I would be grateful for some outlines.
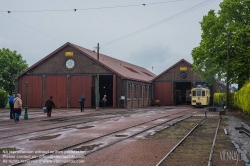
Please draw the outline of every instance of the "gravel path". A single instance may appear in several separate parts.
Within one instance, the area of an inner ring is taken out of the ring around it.
[[[240,151],[242,152],[241,159],[242,160],[244,160],[246,165],[249,166],[250,166],[250,137],[243,133],[239,133],[239,130],[236,130],[235,127],[239,127],[241,126],[241,122],[245,122],[239,117],[235,116],[228,116],[228,133],[229,131],[230,138],[236,147],[239,153]]]

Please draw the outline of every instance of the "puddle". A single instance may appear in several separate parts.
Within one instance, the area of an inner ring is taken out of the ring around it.
[[[115,135],[115,137],[127,137],[129,135]]]
[[[77,127],[77,129],[86,129],[94,127],[95,126],[86,126],[82,127]]]
[[[19,151],[20,149],[8,147],[4,148],[1,148],[0,150],[0,154],[4,154],[9,153],[12,151]]]
[[[60,136],[62,134],[58,134],[56,135],[43,136],[39,137],[31,138],[28,140],[48,140],[56,138]]]
[[[75,151],[90,151],[97,147],[101,147],[99,146],[104,144],[101,143],[99,144],[94,144],[86,146],[82,146],[78,148],[72,149]]]

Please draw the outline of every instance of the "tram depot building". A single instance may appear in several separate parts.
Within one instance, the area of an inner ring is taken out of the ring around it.
[[[52,96],[57,108],[75,108],[80,107],[78,100],[83,93],[85,97],[85,107],[90,107],[95,108],[97,83],[97,75],[99,75],[99,92],[100,108],[102,105],[101,100],[104,95],[108,96],[106,106],[112,108],[138,108],[150,106],[154,100],[160,100],[160,104],[165,106],[170,105],[190,104],[190,90],[198,85],[202,85],[206,84],[200,77],[191,70],[192,64],[183,59],[178,62],[157,76],[153,73],[141,67],[101,54],[99,54],[99,61],[97,57],[97,53],[74,44],[68,42],[27,69],[15,78],[15,92],[22,94],[23,103],[26,103],[26,91],[28,94],[28,106],[42,108],[48,97]],[[217,83],[209,87],[212,97],[214,92],[218,90],[221,86]]]

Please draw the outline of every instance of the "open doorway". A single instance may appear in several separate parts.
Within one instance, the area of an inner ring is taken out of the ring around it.
[[[100,75],[99,78],[100,82],[99,80],[99,88],[100,98],[100,102],[99,106],[102,107],[103,107],[102,99],[105,94],[107,98],[106,107],[113,107],[113,75]]]
[[[174,91],[174,97],[175,105],[186,105],[191,103],[190,97],[191,89],[191,82],[175,82]]]

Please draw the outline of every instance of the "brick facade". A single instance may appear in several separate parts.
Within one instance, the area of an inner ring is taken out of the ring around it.
[[[16,79],[16,83],[15,87],[16,92],[23,93],[23,96],[26,95],[24,90],[22,88],[25,83],[22,81],[23,77],[32,80],[32,77],[36,76],[41,77],[42,97],[42,101],[38,102],[42,104],[37,105],[37,107],[42,107],[47,99],[49,95],[47,91],[48,88],[54,90],[53,94],[62,94],[59,96],[55,95],[58,102],[64,102],[60,104],[63,107],[71,107],[72,103],[72,94],[71,90],[73,85],[71,78],[74,77],[83,77],[87,76],[92,77],[90,85],[87,87],[90,91],[89,98],[90,101],[93,95],[92,91],[95,85],[95,79],[92,79],[96,76],[98,64],[95,59],[91,59],[88,55],[69,45],[65,45],[65,46],[55,51],[32,66],[20,76]],[[99,75],[112,75],[116,82],[114,84],[115,86],[113,90],[115,93],[113,97],[114,107],[127,108],[135,108],[148,106],[151,104],[149,103],[150,99],[148,95],[146,98],[128,99],[127,94],[127,86],[128,82],[138,87],[142,87],[140,95],[138,89],[131,89],[133,94],[138,93],[137,96],[145,94],[145,88],[145,86],[149,87],[153,84],[138,81],[134,81],[125,79],[100,64],[99,67]],[[66,68],[66,61],[69,59],[73,59],[76,65],[71,69]],[[65,52],[73,52],[73,56],[69,57],[65,56]],[[58,83],[54,83],[50,79],[54,77],[56,81],[58,79]],[[125,96],[125,100],[121,99],[121,96]],[[88,106],[93,106],[93,98],[92,103]],[[66,91],[66,95],[64,92],[57,92],[60,91]],[[32,92],[28,92],[30,96]],[[150,89],[147,87],[147,91]],[[151,94],[148,91],[147,94]],[[34,85],[28,85],[31,86],[36,86]],[[48,83],[48,78],[50,81]],[[60,81],[65,80],[62,82]]]

